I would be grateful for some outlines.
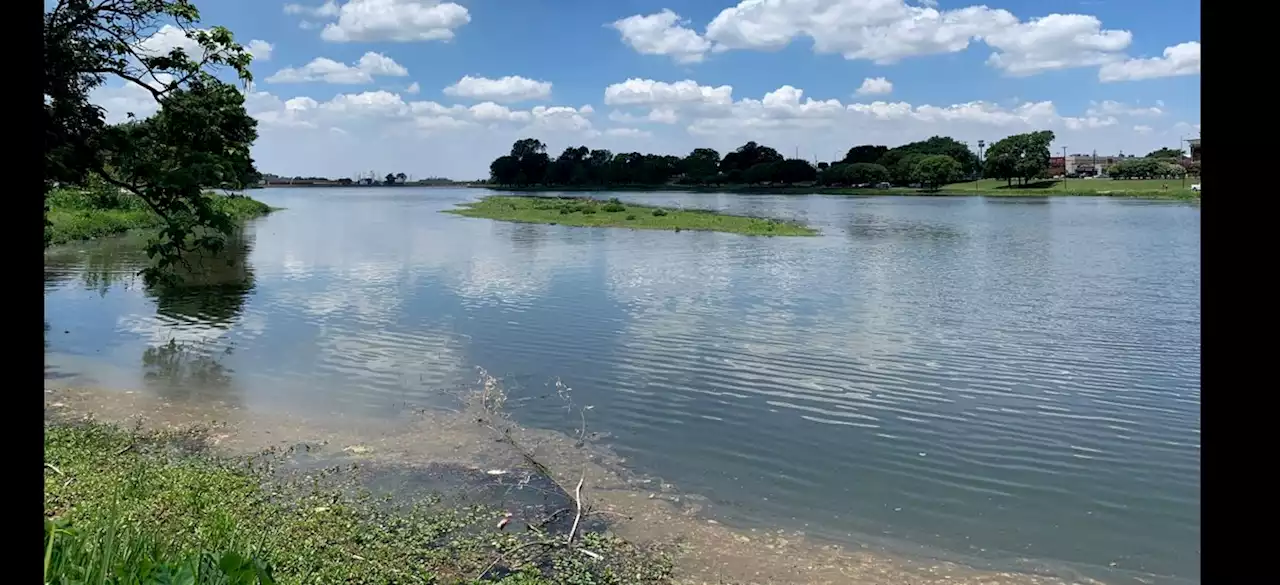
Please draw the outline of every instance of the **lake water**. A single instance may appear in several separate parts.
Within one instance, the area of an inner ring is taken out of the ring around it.
[[[266,189],[253,195],[286,210],[252,223],[237,248],[247,259],[198,289],[156,293],[130,275],[145,258],[129,242],[105,241],[74,246],[46,256],[46,376],[88,376],[107,387],[143,387],[147,377],[170,376],[167,392],[229,400],[250,408],[384,415],[437,400],[446,390],[475,382],[477,365],[502,378],[512,396],[507,408],[525,425],[572,431],[561,402],[534,399],[560,378],[579,405],[590,405],[590,427],[634,469],[710,499],[712,513],[731,525],[796,528],[818,538],[849,542],[881,537],[996,563],[1019,559],[1071,567],[1115,581],[1199,583],[1200,210],[1197,205],[1098,198],[866,198],[620,193],[624,201],[694,206],[809,221],[824,231],[817,238],[757,238],[711,233],[639,231],[503,223],[438,213],[484,193],[471,189]],[[172,338],[198,349],[197,359],[180,364],[160,346]]]

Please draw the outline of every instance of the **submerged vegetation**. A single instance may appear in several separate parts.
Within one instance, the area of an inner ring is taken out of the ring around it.
[[[98,189],[60,189],[50,192],[46,197],[46,210],[45,242],[47,246],[113,235],[136,229],[159,228],[166,223],[142,199],[131,193],[112,188]],[[202,194],[207,207],[234,220],[242,220],[265,215],[273,210],[265,204],[245,196],[211,193]]]
[[[481,507],[446,507],[433,500],[401,505],[346,484],[338,467],[308,475],[281,473],[279,456],[236,460],[210,454],[202,430],[153,432],[84,421],[46,421],[44,445],[45,481],[44,583],[172,583],[244,585],[323,583],[501,583],[509,585],[595,584],[608,585],[669,583],[671,564],[662,557],[601,533],[584,533],[571,547],[564,538],[532,526],[522,532],[501,529],[502,512]]]
[[[463,216],[526,223],[556,224],[583,227],[621,227],[645,229],[713,231],[749,235],[778,236],[810,236],[819,234],[818,230],[795,222],[724,214],[705,210],[669,209],[623,202],[616,199],[605,201],[587,198],[551,197],[489,196],[477,202],[463,204],[458,208],[445,211]]]

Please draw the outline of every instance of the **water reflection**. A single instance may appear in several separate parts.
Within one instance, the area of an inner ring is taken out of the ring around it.
[[[562,431],[577,427],[553,401],[529,400],[556,377],[572,386],[576,404],[594,406],[590,427],[613,434],[615,446],[636,467],[713,498],[723,517],[747,524],[781,524],[828,538],[857,541],[859,533],[886,534],[993,558],[1041,557],[1103,568],[1121,553],[1133,570],[1192,577],[1198,572],[1198,493],[1199,318],[1198,209],[1185,206],[1118,204],[1104,199],[840,198],[625,193],[621,199],[658,205],[714,208],[812,221],[824,237],[764,239],[709,233],[671,233],[490,222],[438,213],[474,193],[444,189],[385,196],[358,190],[263,192],[289,211],[263,219],[238,253],[251,259],[181,289],[147,289],[121,276],[137,269],[77,260],[46,275],[46,317],[57,334],[47,336],[49,355],[93,355],[168,387],[166,397],[195,399],[190,387],[208,387],[246,405],[380,414],[433,401],[440,390],[472,382],[476,364],[507,378],[519,421]],[[90,271],[113,278],[104,297],[101,280],[84,277]]]

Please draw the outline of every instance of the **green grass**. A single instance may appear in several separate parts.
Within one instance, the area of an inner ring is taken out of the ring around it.
[[[1200,193],[1189,190],[1191,185],[1199,182],[1199,178],[1188,177],[1184,188],[1182,180],[1156,180],[1068,179],[1065,185],[1060,180],[1048,180],[1019,185],[1008,186],[1004,180],[989,179],[949,184],[935,191],[903,187],[858,189],[814,186],[779,185],[775,186],[749,185],[695,186],[689,185],[617,185],[599,186],[515,187],[475,186],[502,191],[535,192],[667,191],[707,193],[806,195],[816,194],[833,195],[860,195],[991,196],[1109,196],[1160,199],[1199,199]]]
[[[750,235],[777,236],[810,236],[819,234],[818,230],[795,222],[724,214],[711,211],[664,208],[621,202],[615,199],[604,201],[586,198],[551,197],[491,196],[476,202],[463,204],[458,208],[445,211],[467,217],[484,218],[504,221],[587,227],[620,227],[644,229],[712,231]]]
[[[670,582],[670,563],[617,539],[593,533],[582,535],[581,546],[604,556],[600,562],[563,545],[564,539],[496,531],[498,511],[481,508],[446,508],[433,501],[396,504],[374,498],[348,484],[330,481],[341,474],[334,468],[323,473],[329,479],[272,474],[269,459],[240,460],[221,458],[208,452],[200,431],[170,431],[158,434],[90,422],[47,422],[44,430],[46,537],[43,548],[46,583],[70,584],[93,583],[128,584],[172,583],[245,585],[254,584],[400,583],[542,585],[621,584],[652,585]]]
[[[120,234],[132,230],[156,228],[163,222],[142,200],[131,194],[64,189],[51,192],[46,199],[49,209],[47,216],[49,223],[46,227],[46,243],[53,245]],[[235,219],[244,220],[270,213],[274,209],[250,197],[231,197],[219,194],[209,193],[214,202],[215,207],[228,213]]]

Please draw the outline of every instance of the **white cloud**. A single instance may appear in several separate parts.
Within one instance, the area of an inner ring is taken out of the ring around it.
[[[467,75],[451,86],[446,87],[443,91],[446,95],[470,99],[503,102],[515,102],[549,98],[552,90],[552,83],[530,79],[519,76],[507,76],[497,79],[492,79]]]
[[[717,87],[703,86],[692,80],[685,80],[669,83],[647,79],[631,78],[621,83],[613,84],[607,87],[604,94],[604,103],[610,105],[704,104],[711,105],[726,105],[732,102],[732,87],[727,85]]]
[[[1132,128],[1136,133],[1143,134],[1150,134],[1154,130],[1151,126],[1143,125],[1137,125]]]
[[[875,95],[892,93],[893,88],[893,84],[884,77],[879,77],[875,78],[865,78],[860,87],[854,92],[858,95]]]
[[[253,56],[255,61],[266,61],[270,60],[275,46],[266,41],[254,39],[245,45],[245,49]]]
[[[1053,14],[997,30],[983,36],[983,42],[999,51],[990,56],[987,63],[1011,75],[1024,76],[1051,70],[1102,65],[1123,58],[1122,52],[1132,43],[1132,32],[1120,30],[1103,30],[1101,21],[1095,16],[1072,14]]]
[[[415,81],[408,86],[405,90],[405,93],[410,94],[418,94],[420,91],[420,85]]]
[[[642,54],[672,56],[678,63],[695,63],[703,60],[706,52],[711,49],[711,43],[702,37],[695,31],[685,26],[688,22],[669,9],[665,9],[660,12],[649,15],[635,15],[615,21],[610,26],[620,32],[623,42]]]
[[[181,48],[190,57],[199,57],[204,53],[198,42],[188,36],[187,31],[169,24],[165,24],[149,37],[138,43],[137,47],[138,53],[145,56],[154,55],[166,55],[176,48]]]
[[[383,54],[368,51],[354,65],[348,65],[323,57],[317,58],[300,68],[284,68],[265,80],[271,83],[289,83],[322,82],[337,84],[352,84],[371,83],[376,76],[401,77],[409,75],[407,69]]]
[[[589,115],[594,113],[594,107],[589,104],[585,104],[577,109],[583,115]]]
[[[333,0],[327,0],[323,5],[314,7],[292,3],[284,4],[284,13],[296,15],[299,14],[320,17],[336,17],[339,13],[338,4]]]
[[[618,137],[645,138],[652,137],[652,133],[650,132],[634,128],[624,127],[617,128],[611,128],[605,131],[604,133],[609,136]]]
[[[1055,14],[1023,21],[1009,11],[980,5],[938,11],[935,1],[909,5],[905,0],[746,0],[723,10],[709,22],[701,35],[670,10],[648,15],[636,15],[616,21],[612,26],[620,31],[624,42],[642,54],[666,55],[684,64],[702,61],[707,53],[735,50],[775,51],[801,38],[811,39],[815,53],[839,54],[850,60],[867,60],[886,65],[909,57],[960,52],[979,40],[995,50],[987,63],[1011,75],[1022,76],[1058,69],[1101,65],[1121,60],[1133,37],[1129,31],[1104,29],[1096,16],[1076,14]]]
[[[1130,60],[1103,65],[1099,71],[1099,80],[1103,82],[1134,81],[1138,80],[1199,74],[1201,67],[1200,44],[1197,40],[1165,48],[1162,57]]]
[[[285,13],[337,21],[327,23],[320,34],[322,39],[333,42],[382,42],[447,41],[454,38],[456,29],[470,22],[471,18],[468,9],[456,3],[433,0],[350,0],[340,5],[331,0],[320,6],[311,7],[294,4],[285,4]],[[314,22],[302,21],[303,28],[313,28]]]
[[[1105,100],[1101,102],[1090,102],[1090,106],[1086,113],[1090,116],[1123,116],[1146,117],[1155,117],[1162,116],[1165,112],[1158,107],[1145,107],[1134,105],[1130,105],[1112,100]]]
[[[666,124],[675,124],[679,119],[675,110],[670,108],[657,108],[650,111],[647,117],[649,121]]]

